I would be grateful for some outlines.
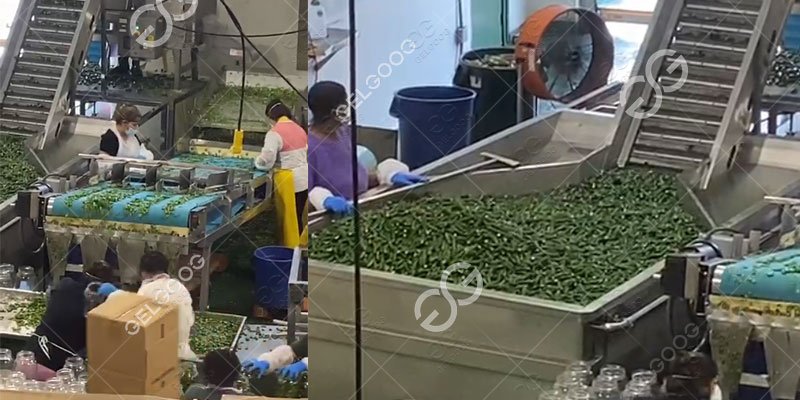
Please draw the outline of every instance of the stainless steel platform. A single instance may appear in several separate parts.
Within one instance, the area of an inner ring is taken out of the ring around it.
[[[544,382],[552,382],[568,362],[598,358],[633,368],[646,368],[673,338],[664,327],[667,305],[655,276],[662,267],[657,264],[585,307],[485,290],[475,303],[459,309],[454,325],[442,334],[424,330],[414,316],[414,304],[424,291],[439,288],[439,282],[370,270],[362,270],[364,310],[365,379],[367,396],[372,399],[437,398],[512,399],[534,397]],[[515,169],[495,167],[408,190],[398,190],[364,200],[363,208],[380,208],[383,203],[409,194],[437,193],[441,195],[522,194],[543,191],[565,183],[576,183],[616,164],[609,151],[614,117],[600,113],[566,110],[523,123],[417,170],[433,176],[483,161],[479,153],[488,152],[519,159],[524,165]],[[768,231],[778,220],[775,209],[762,203],[764,193],[781,194],[800,190],[800,162],[786,161],[800,146],[780,139],[748,138],[737,160],[737,169],[713,182],[708,191],[687,191],[684,207],[706,219],[710,226],[727,226],[746,231],[754,227]],[[353,390],[340,382],[352,382],[353,267],[310,260],[311,340],[315,355],[315,381],[311,395],[347,398]],[[426,300],[421,313],[426,316],[433,310],[446,315],[450,309],[445,299],[435,296]],[[471,291],[449,286],[456,299],[470,296]],[[311,232],[326,227],[326,219],[311,221]]]

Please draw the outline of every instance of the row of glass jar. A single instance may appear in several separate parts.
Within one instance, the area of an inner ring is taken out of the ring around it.
[[[541,400],[652,400],[660,397],[660,388],[658,387],[656,373],[650,370],[640,370],[632,372],[630,381],[624,367],[612,364],[606,365],[601,368],[599,373],[595,378],[590,363],[581,361],[571,364],[557,379],[552,390],[543,393]]]
[[[33,267],[27,266],[20,266],[18,272],[12,264],[0,264],[0,288],[17,289],[32,291],[36,286],[36,276]]]
[[[85,382],[72,380],[68,380],[58,377],[51,378],[44,382],[29,379],[25,379],[24,373],[5,370],[0,370],[0,390],[15,391],[38,392],[63,393],[86,393],[85,388]]]
[[[30,351],[19,351],[12,362],[12,352],[8,349],[0,348],[0,389],[8,390],[57,392],[64,393],[83,393],[88,376],[84,360],[77,356],[67,358],[63,368],[57,371],[55,377],[51,378],[44,382],[34,380],[39,373],[39,366],[36,361],[34,353]]]

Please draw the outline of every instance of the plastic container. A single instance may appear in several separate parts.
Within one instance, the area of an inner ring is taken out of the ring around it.
[[[357,148],[357,155],[359,163],[367,169],[369,173],[376,173],[378,164],[377,159],[373,152],[364,146],[359,145]]]
[[[17,278],[16,287],[21,290],[25,290],[30,291],[35,290],[36,284],[36,275],[33,267],[29,266],[21,266],[18,273]]]
[[[458,150],[470,144],[470,133],[473,123],[473,113],[476,94],[473,90],[458,87],[436,86],[408,87],[396,93],[390,108],[390,114],[399,120],[399,158],[413,170]]]
[[[272,246],[268,246],[257,249],[254,253],[252,259],[252,265],[255,270],[256,282],[256,300],[260,306],[268,309],[285,310],[288,308],[288,298],[289,294],[288,287],[289,278],[294,250],[286,247]]]
[[[474,143],[512,126],[517,123],[518,83],[518,73],[514,63],[510,66],[496,65],[479,65],[476,61],[491,57],[507,58],[514,61],[514,48],[488,48],[471,51],[464,54],[457,69],[453,80],[453,84],[460,87],[471,89],[477,93],[473,114],[474,124],[471,133],[471,143]],[[532,105],[524,108],[523,120],[532,118]]]

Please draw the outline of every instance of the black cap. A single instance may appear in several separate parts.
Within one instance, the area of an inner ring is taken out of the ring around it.
[[[330,81],[323,81],[315,84],[309,89],[308,98],[309,109],[317,121],[325,120],[330,117],[334,117],[336,109],[344,104],[347,104],[347,93],[344,86],[336,82]]]

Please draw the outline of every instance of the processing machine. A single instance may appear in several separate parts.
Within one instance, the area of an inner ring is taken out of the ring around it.
[[[800,200],[793,198],[766,196],[765,203],[778,212],[773,232],[778,244],[763,249],[760,233],[752,232],[747,239],[742,235],[723,249],[716,241],[707,241],[667,258],[661,278],[662,286],[667,295],[688,305],[689,312],[698,320],[704,321],[707,334],[704,338],[720,370],[719,383],[724,398],[740,398],[749,394],[761,397],[767,393],[773,399],[795,399],[799,390],[800,370],[795,362],[800,355],[800,335],[797,319],[800,315],[800,296],[798,234],[798,207]]]
[[[43,177],[8,199],[0,199],[0,260],[18,265],[35,265],[41,277],[49,270],[59,277],[69,266],[64,259],[79,245],[83,264],[101,259],[108,248],[117,253],[123,279],[134,282],[137,259],[149,247],[168,254],[177,270],[188,274],[182,278],[200,286],[200,309],[208,305],[211,244],[268,208],[272,193],[272,174],[254,170],[253,162],[262,141],[251,141],[233,150],[228,142],[237,123],[226,115],[238,113],[238,89],[198,75],[197,61],[204,38],[202,18],[216,12],[216,2],[172,0],[37,0],[19,7],[9,38],[9,46],[0,66],[0,139],[19,138],[26,157]],[[162,161],[99,158],[96,154],[100,134],[113,127],[113,121],[87,117],[87,103],[134,104],[143,112],[139,137]],[[266,129],[263,94],[279,96],[268,83],[246,101],[245,129]],[[144,78],[132,73],[122,85],[112,80],[112,59],[120,57],[147,68]],[[212,115],[226,117],[225,124],[214,123],[215,137],[203,134]],[[81,69],[98,62],[95,80],[79,78]],[[202,103],[220,106],[199,116]],[[157,77],[158,85],[147,83]],[[95,47],[99,54],[88,56]]]
[[[117,255],[123,283],[135,283],[138,279],[138,261],[147,249],[157,249],[169,257],[174,267],[173,274],[189,283],[200,282],[200,310],[207,308],[209,286],[211,247],[214,241],[230,233],[237,227],[266,210],[272,191],[272,174],[256,170],[253,161],[258,149],[248,148],[237,154],[231,153],[229,145],[193,139],[189,151],[163,161],[145,161],[81,154],[87,168],[79,174],[66,173],[46,177],[35,189],[19,192],[15,205],[18,215],[44,231],[50,263],[50,272],[56,280],[66,269],[67,254],[74,245],[80,245],[84,264],[104,259],[108,248],[113,248]]]
[[[376,209],[409,196],[526,195],[585,180],[606,170],[636,165],[676,172],[682,184],[682,206],[705,225],[708,233],[688,244],[685,253],[732,260],[780,247],[786,233],[782,210],[763,199],[767,196],[797,197],[800,193],[799,143],[771,136],[750,134],[766,79],[792,0],[743,0],[734,7],[725,0],[660,0],[633,69],[633,79],[620,90],[611,86],[595,90],[567,104],[565,108],[523,122],[414,171],[432,177],[430,184],[369,193],[360,203],[365,210]],[[471,305],[457,308],[457,318],[446,332],[430,332],[415,317],[415,305],[423,293],[440,290],[441,282],[368,269],[362,271],[365,395],[377,399],[474,398],[477,392],[484,399],[533,398],[551,384],[570,362],[581,360],[620,364],[629,369],[650,368],[664,360],[664,350],[690,350],[704,344],[702,332],[686,341],[675,341],[679,330],[691,324],[706,326],[694,307],[699,303],[683,299],[701,284],[679,289],[664,284],[667,275],[672,278],[677,256],[656,263],[588,305],[578,305],[486,290]],[[314,302],[309,318],[312,340],[321,368],[311,394],[348,398],[352,393],[342,382],[353,382],[353,300],[341,293],[353,293],[353,267],[310,259],[311,298]],[[438,313],[453,313],[452,297],[469,298],[474,290],[449,284],[450,295],[425,298]],[[314,213],[309,226],[312,232],[324,230],[332,220],[326,216]],[[487,153],[518,161],[519,165],[510,166],[484,159]],[[724,371],[726,396],[740,382]]]

